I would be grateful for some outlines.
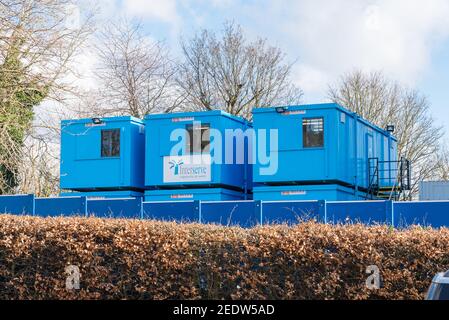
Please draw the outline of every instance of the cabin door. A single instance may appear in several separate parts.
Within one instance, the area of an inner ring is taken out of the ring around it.
[[[374,175],[376,170],[375,166],[376,162],[375,160],[369,160],[374,157],[374,153],[373,136],[371,133],[367,133],[366,136],[366,157],[367,169],[369,169],[364,171],[368,173],[367,181],[368,179],[368,186],[370,185],[371,181],[371,179]]]

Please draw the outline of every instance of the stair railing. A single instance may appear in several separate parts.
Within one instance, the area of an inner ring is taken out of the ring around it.
[[[366,198],[371,197],[372,200],[374,196],[381,197],[380,190],[385,190],[384,196],[388,196],[389,201],[393,199],[398,200],[404,190],[410,190],[411,180],[411,166],[409,160],[402,157],[397,161],[381,161],[377,158],[368,158],[368,188]],[[380,180],[385,180],[390,182],[386,185],[382,184],[381,186]],[[388,173],[386,178],[384,172]],[[378,168],[381,164],[382,169]],[[380,177],[380,173],[382,173],[382,177]],[[389,184],[393,182],[392,186]]]

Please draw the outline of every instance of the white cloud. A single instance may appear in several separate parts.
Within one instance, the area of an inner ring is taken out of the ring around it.
[[[292,70],[292,74],[296,75],[294,80],[295,84],[299,86],[303,91],[307,93],[305,97],[306,101],[304,102],[316,102],[316,99],[323,99],[316,94],[321,92],[324,87],[325,89],[332,80],[329,75],[316,68],[311,67],[306,64],[299,64],[294,66]]]
[[[151,18],[159,20],[165,22],[173,24],[177,24],[179,17],[177,13],[175,0],[124,0],[123,5],[125,10],[128,15],[143,18]]]
[[[85,49],[80,55],[76,57],[74,63],[77,67],[77,76],[73,78],[73,80],[77,86],[84,90],[95,89],[98,85],[95,75],[95,68],[98,61],[98,57],[92,47]]]
[[[383,70],[391,77],[410,85],[417,83],[428,71],[433,50],[437,45],[449,37],[449,0],[345,0],[286,0],[282,2],[274,0],[253,3],[242,0],[201,0],[193,1],[159,0],[123,0],[118,4],[111,0],[102,0],[102,10],[108,18],[123,14],[141,19],[144,24],[155,23],[168,24],[170,32],[167,40],[174,52],[178,52],[178,40],[180,32],[201,27],[218,28],[224,20],[232,18],[243,25],[249,35],[268,37],[270,42],[278,46],[288,53],[291,60],[298,60],[293,70],[296,83],[302,87],[308,97],[323,99],[328,83],[336,81],[340,75],[356,68],[367,70]],[[159,30],[151,30],[152,35],[160,38]],[[217,12],[223,17],[223,21],[217,21]],[[87,53],[86,61],[92,57]]]
[[[328,79],[336,79],[341,74],[356,68],[367,70],[383,70],[390,76],[411,86],[424,75],[430,62],[432,50],[437,44],[449,36],[449,0],[429,0],[425,2],[417,0],[304,0],[294,1],[283,7],[285,17],[279,19],[280,31],[284,39],[289,39],[289,52],[294,55],[299,54],[299,65],[295,70],[297,80],[307,93],[316,94],[317,90],[325,91]]]
[[[219,8],[225,8],[229,7],[234,4],[236,4],[236,1],[234,0],[208,0],[214,7]],[[238,2],[237,5],[239,5]]]

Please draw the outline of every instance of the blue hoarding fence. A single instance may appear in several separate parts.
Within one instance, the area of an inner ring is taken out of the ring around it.
[[[34,215],[45,217],[58,216],[85,216],[87,209],[87,200],[85,196],[81,197],[68,197],[46,198],[35,198]]]
[[[123,218],[138,219],[142,218],[142,198],[141,197],[137,198],[121,198],[99,199],[87,199],[87,210],[86,214],[89,216],[93,216],[103,218]]]
[[[290,225],[299,223],[304,221],[313,220],[320,222],[326,222],[325,201],[261,201],[261,224],[278,224],[285,223]]]
[[[220,224],[218,225],[249,227],[261,225],[285,223],[291,225],[310,220],[314,220],[318,222],[335,224],[344,223],[361,223],[369,225],[377,224],[390,225],[400,228],[416,225],[432,227],[449,227],[449,201],[420,201],[412,202],[376,201],[267,201],[255,200],[227,201],[199,201],[159,202],[144,202],[143,197],[131,198],[90,199],[83,196],[75,197],[37,198],[33,195],[9,195],[0,197],[0,213],[48,217],[63,216],[78,216],[85,217],[89,216],[115,218],[150,219],[169,221]]]
[[[200,205],[200,201],[181,201],[177,202],[143,202],[143,219],[152,219],[166,221],[171,221],[199,223],[201,218]]]
[[[238,225],[244,227],[251,227],[259,224],[261,217],[260,210],[261,208],[260,201],[234,201],[222,202],[216,201],[218,202],[205,202],[201,203],[201,223],[225,225],[226,226],[231,226]]]
[[[424,201],[420,202],[397,202],[394,206],[394,221],[393,223],[395,227],[402,228],[411,225],[421,225],[430,226],[435,228],[442,227],[449,227],[449,201]]]
[[[327,212],[326,222],[336,224],[340,223],[355,222],[366,224],[386,224],[391,225],[393,217],[393,201],[360,201],[340,202],[336,202],[326,202]]]
[[[5,195],[0,196],[0,213],[7,213],[19,215],[23,214],[24,215],[34,215],[35,211],[35,198],[32,194],[30,195]]]

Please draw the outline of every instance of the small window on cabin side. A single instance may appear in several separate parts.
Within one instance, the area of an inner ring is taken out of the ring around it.
[[[303,137],[303,148],[318,148],[324,146],[324,118],[305,118],[302,123],[303,129],[302,127]]]
[[[102,130],[101,133],[101,157],[119,157],[120,155],[120,129],[113,129],[111,130]]]
[[[187,125],[186,128],[188,136],[186,140],[187,145],[186,146],[187,152],[192,154],[193,153],[208,153],[210,150],[210,124],[200,124],[198,125]]]

